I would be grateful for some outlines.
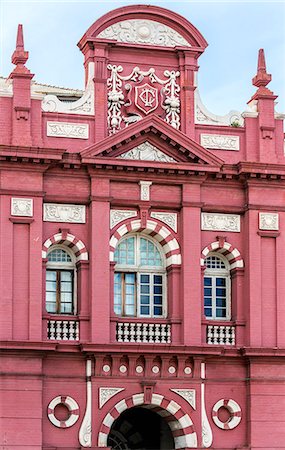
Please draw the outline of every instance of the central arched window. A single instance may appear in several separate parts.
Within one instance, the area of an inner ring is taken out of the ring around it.
[[[55,314],[75,314],[75,307],[74,303],[75,295],[75,259],[73,254],[62,247],[57,246],[53,246],[47,256],[46,277],[46,309],[48,313]]]
[[[206,267],[204,275],[204,313],[207,319],[224,320],[230,320],[231,316],[230,285],[230,275],[229,264],[227,260],[224,256],[216,254],[210,254],[205,260],[205,265]]]
[[[121,240],[116,249],[114,257],[116,264],[114,278],[114,313],[121,316],[156,317],[165,317],[166,313],[166,279],[165,258],[158,245],[151,239],[139,234],[134,235],[129,235]]]

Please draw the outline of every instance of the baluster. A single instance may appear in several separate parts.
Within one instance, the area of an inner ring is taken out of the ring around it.
[[[137,323],[136,326],[136,342],[141,343],[142,341],[142,325],[141,323]]]
[[[130,342],[136,342],[135,329],[135,323],[130,323]]]
[[[161,325],[159,324],[155,324],[154,327],[154,337],[155,343],[161,343]]]
[[[123,323],[117,323],[117,341],[119,342],[123,342]]]
[[[148,324],[144,323],[143,326],[142,338],[142,342],[148,342]]]
[[[149,343],[154,343],[154,324],[149,324],[148,340]]]

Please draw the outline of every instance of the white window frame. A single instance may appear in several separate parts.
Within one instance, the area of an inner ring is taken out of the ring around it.
[[[220,269],[210,268],[206,268],[204,273],[203,284],[203,311],[205,316],[205,306],[204,301],[205,297],[204,292],[205,285],[204,284],[204,278],[210,278],[216,280],[216,278],[226,278],[226,317],[216,317],[216,312],[217,308],[216,303],[216,281],[213,289],[213,281],[212,284],[212,317],[206,316],[206,320],[225,321],[231,321],[231,281],[230,266],[228,260],[221,254],[214,252],[210,252],[205,260],[206,265],[206,259],[212,256],[214,256],[222,260],[227,268]]]
[[[72,297],[73,305],[73,314],[63,313],[52,313],[48,312],[48,314],[57,315],[65,315],[72,316],[77,314],[77,277],[76,262],[76,258],[73,252],[67,247],[63,245],[58,244],[54,244],[49,248],[47,253],[47,257],[53,250],[60,249],[66,252],[71,258],[71,262],[59,262],[47,261],[46,266],[46,270],[60,270],[73,271],[73,299]],[[46,306],[46,295],[45,297],[45,308]]]
[[[118,264],[117,262],[115,268],[115,273],[135,273],[136,293],[136,303],[135,307],[136,313],[134,316],[121,316],[123,317],[160,318],[162,319],[167,317],[167,285],[166,262],[165,256],[158,242],[150,236],[139,233],[128,233],[118,242],[117,246],[126,239],[133,237],[135,238],[134,260],[136,264],[130,265]],[[151,277],[150,290],[152,294],[150,297],[150,315],[144,315],[140,314],[140,308],[141,304],[140,299],[140,274],[153,275],[162,275],[162,315],[157,316],[151,313],[154,309],[153,295],[153,277]],[[157,250],[159,251],[163,266],[141,266],[138,263],[140,252],[140,238],[143,238],[153,243]]]

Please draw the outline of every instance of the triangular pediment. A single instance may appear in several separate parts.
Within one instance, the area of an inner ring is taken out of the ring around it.
[[[129,160],[151,161],[162,162],[170,162],[174,163],[178,161],[177,160],[163,152],[149,142],[146,141],[126,152],[118,156],[118,158]]]
[[[113,163],[116,161],[126,164],[138,164],[142,160],[144,167],[155,164],[166,165],[172,164],[177,165],[183,164],[199,166],[218,169],[223,165],[223,161],[215,155],[190,138],[180,131],[175,129],[157,116],[153,114],[115,134],[81,151],[81,155],[82,161],[89,162],[102,160],[107,160]]]

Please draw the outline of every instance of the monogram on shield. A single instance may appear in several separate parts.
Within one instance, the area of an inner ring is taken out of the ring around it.
[[[135,102],[136,106],[146,114],[147,114],[153,111],[157,108],[158,104],[158,89],[152,86],[147,83],[143,85],[139,86],[135,86]]]

